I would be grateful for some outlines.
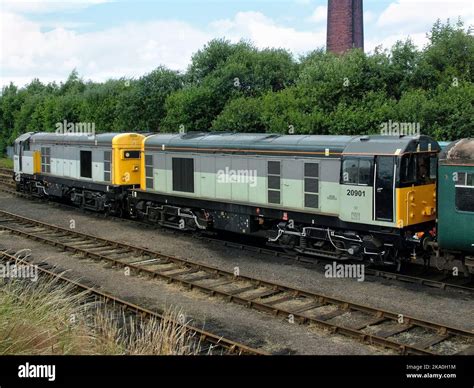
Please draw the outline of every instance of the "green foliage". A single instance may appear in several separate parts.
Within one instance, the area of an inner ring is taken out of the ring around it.
[[[121,90],[121,96],[118,100],[115,125],[118,131],[138,131],[157,132],[161,129],[163,121],[166,115],[165,104],[166,99],[171,93],[180,89],[183,83],[182,76],[176,72],[160,67],[150,73],[142,77],[137,81],[129,82],[123,79],[123,85],[127,86]]]
[[[277,93],[267,93],[262,100],[262,119],[269,132],[284,133],[312,133],[314,122],[314,115],[315,111],[309,103],[309,99],[297,94],[300,92],[297,88],[293,87]],[[319,133],[323,134],[324,130]]]
[[[293,84],[297,76],[298,65],[287,51],[272,49],[258,50],[249,43],[241,42],[234,44],[224,40],[213,40],[195,55],[186,77],[187,82],[184,88],[170,95],[165,104],[167,115],[164,125],[165,131],[175,131],[180,127],[186,130],[206,131],[217,126],[221,128],[225,121],[218,118],[227,105],[231,105],[225,115],[236,114],[236,105],[231,103],[236,99],[243,102],[242,97],[257,97],[269,91],[276,92]],[[250,108],[247,103],[246,115]],[[215,119],[217,124],[212,125]],[[247,127],[251,122],[246,122]],[[259,127],[253,130],[258,131]]]
[[[0,158],[0,168],[4,168],[13,169],[13,160],[8,158]]]
[[[242,41],[234,45],[228,41],[223,39],[216,39],[211,41],[195,54],[193,55],[190,66],[188,70],[188,77],[191,82],[195,83],[199,83],[209,75],[223,65],[228,59],[232,55],[241,50],[247,50],[252,47],[247,43]]]
[[[213,102],[214,96],[210,88],[193,85],[180,90],[170,95],[166,101],[165,108],[167,113],[163,123],[163,130],[167,132],[176,132],[183,130],[187,132],[192,131],[204,131],[210,128],[212,121],[216,114],[216,108]]]
[[[439,84],[444,83],[451,85],[454,80],[473,82],[474,78],[474,39],[471,28],[466,34],[463,28],[463,23],[459,20],[456,25],[446,24],[442,24],[439,20],[433,27],[429,35],[430,42],[423,52],[420,59],[419,68],[416,74],[416,81],[425,88],[436,88]]]
[[[266,128],[262,120],[261,107],[261,100],[257,98],[245,97],[240,97],[230,101],[219,115],[212,123],[212,131],[229,131],[255,133],[265,132]]]
[[[474,97],[473,77],[474,71],[474,39],[471,29],[465,29],[461,21],[443,24],[439,20],[428,33],[429,43],[421,50],[417,49],[411,40],[399,41],[390,49],[376,49],[370,56],[356,49],[340,56],[318,49],[297,60],[289,52],[279,49],[258,49],[248,42],[243,41],[236,43],[221,39],[213,40],[193,55],[190,66],[184,74],[160,67],[138,79],[118,79],[99,83],[82,80],[74,69],[64,83],[42,84],[37,78],[21,89],[12,84],[3,88],[0,98],[0,152],[21,133],[28,131],[54,131],[57,122],[94,122],[97,132],[126,131],[161,132],[194,131],[210,131],[267,132],[305,134],[354,134],[377,133],[382,123],[391,121],[420,123],[422,133],[433,136],[439,140],[452,140],[463,137],[473,137]]]

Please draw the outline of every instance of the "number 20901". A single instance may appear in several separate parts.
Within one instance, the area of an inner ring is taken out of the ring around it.
[[[347,194],[348,196],[361,197],[365,197],[366,195],[365,191],[363,190],[361,190],[347,189]]]

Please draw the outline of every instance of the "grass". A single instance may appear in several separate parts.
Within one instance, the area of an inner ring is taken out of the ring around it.
[[[13,169],[13,160],[12,160],[8,158],[0,158],[0,168],[6,168]]]
[[[123,313],[121,309],[100,302],[83,293],[79,293],[71,286],[58,280],[40,276],[38,281],[11,279],[7,281],[0,279],[0,355],[92,355],[96,354],[113,355],[193,355],[201,354],[201,345],[198,339],[194,338],[187,329],[176,323],[181,312],[172,310],[165,312],[163,320],[147,319]]]

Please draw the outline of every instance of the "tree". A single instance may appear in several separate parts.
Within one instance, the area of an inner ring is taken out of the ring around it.
[[[289,86],[295,82],[298,67],[291,54],[284,50],[267,49],[259,50],[247,43],[241,42],[235,44],[222,40],[213,40],[193,57],[189,72],[187,88],[177,92],[177,97],[169,97],[175,104],[178,99],[179,103],[168,110],[174,118],[167,119],[168,131],[170,122],[175,128],[177,122],[175,118],[181,115],[183,124],[187,127],[209,130],[212,122],[223,110],[225,106],[234,100],[244,97],[258,97],[269,91],[279,91]],[[201,104],[189,97],[200,93],[209,98],[204,100],[210,105],[210,109],[204,109]],[[199,113],[204,111],[210,116],[201,118],[198,126],[195,122]],[[191,104],[185,107],[186,95]],[[190,116],[195,118],[190,121]]]
[[[193,55],[191,59],[191,64],[188,70],[188,78],[189,82],[198,84],[210,74],[220,68],[228,59],[232,55],[241,50],[247,50],[251,48],[251,45],[243,41],[233,45],[229,40],[221,39],[212,40],[200,50]]]
[[[212,131],[229,131],[254,133],[265,132],[266,129],[261,116],[261,98],[244,97],[240,97],[230,101],[216,119],[212,122]]]
[[[213,103],[215,97],[211,89],[200,86],[190,86],[170,94],[165,103],[166,116],[162,123],[162,127],[165,132],[192,131],[208,131],[212,124],[213,119],[217,116],[217,111],[216,107]]]
[[[139,115],[143,115],[142,121],[143,125],[142,130],[149,131],[158,131],[166,114],[165,105],[166,98],[173,92],[180,89],[182,85],[182,77],[176,72],[161,67],[148,74],[140,78],[136,85],[134,97],[136,108],[139,112],[132,113],[130,119],[136,120]]]
[[[70,74],[67,79],[65,83],[61,83],[59,90],[60,94],[64,95],[73,93],[80,93],[84,91],[85,87],[85,85],[79,75],[76,69],[74,69]]]
[[[444,25],[439,19],[428,34],[429,42],[421,54],[420,62],[414,75],[414,84],[427,90],[436,88],[440,83],[450,84],[456,81],[463,81],[473,82],[474,72],[474,39],[471,28],[465,31],[463,27],[463,23],[459,20],[454,26],[449,21]]]
[[[21,102],[18,96],[18,89],[12,82],[7,86],[2,88],[2,92],[0,100],[0,154],[3,154],[5,152],[5,148],[8,144],[8,139],[12,136],[13,130],[15,126],[15,117],[21,106]]]

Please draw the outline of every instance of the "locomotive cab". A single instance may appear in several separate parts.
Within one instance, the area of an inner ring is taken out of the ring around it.
[[[360,138],[350,143],[343,152],[341,174],[341,209],[340,216],[343,221],[369,224],[401,229],[408,229],[417,232],[423,230],[423,226],[434,222],[436,218],[436,195],[437,155],[440,150],[439,145],[432,139],[424,136],[414,137],[401,137],[371,136]]]
[[[437,169],[437,152],[424,151],[407,153],[397,160],[399,168],[398,170],[396,199],[397,208],[397,222],[399,227],[408,227],[425,223],[436,219],[436,191]]]
[[[13,155],[14,168],[15,180],[19,181],[21,173],[29,174],[33,174],[39,171],[39,164],[38,153],[31,149],[30,140],[34,132],[30,132],[23,134],[16,139],[14,143],[14,157]]]

